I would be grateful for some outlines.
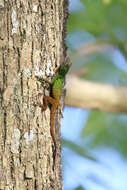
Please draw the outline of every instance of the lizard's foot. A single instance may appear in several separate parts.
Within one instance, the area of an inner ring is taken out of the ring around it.
[[[48,106],[42,105],[40,102],[39,107],[41,107],[41,110],[44,111],[48,108],[46,107]]]
[[[46,109],[46,107],[40,103],[38,104],[34,103],[33,106],[36,106],[34,107],[39,106],[41,109],[41,111],[45,111]]]

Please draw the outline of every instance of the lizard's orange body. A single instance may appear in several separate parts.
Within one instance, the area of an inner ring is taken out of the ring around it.
[[[55,115],[57,108],[59,105],[60,100],[61,96],[61,95],[60,91],[54,91],[53,93],[53,97],[48,96],[44,96],[44,103],[42,106],[40,103],[40,108],[41,106],[42,110],[46,110],[49,102],[52,106],[51,108],[50,121],[50,131],[53,141],[55,149],[54,152],[56,152],[56,141],[54,131],[54,127]]]

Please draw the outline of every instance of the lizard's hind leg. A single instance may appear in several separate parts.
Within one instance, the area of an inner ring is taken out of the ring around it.
[[[45,111],[47,109],[48,105],[48,103],[52,104],[53,105],[55,101],[54,98],[53,98],[49,96],[44,96],[43,102],[43,106],[42,104],[38,105],[42,108],[42,111]]]

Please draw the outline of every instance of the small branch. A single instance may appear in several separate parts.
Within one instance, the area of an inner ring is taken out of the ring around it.
[[[84,80],[79,79],[76,77],[72,75],[67,78],[67,82],[66,86],[67,90],[67,94],[65,100],[65,104],[69,106],[78,107],[86,109],[98,109],[102,111],[115,112],[120,112],[127,113],[127,89],[126,87],[114,86],[109,84],[97,83],[91,82]]]
[[[103,52],[107,50],[111,50],[109,51],[114,50],[118,48],[110,42],[104,41],[99,41],[97,42],[91,42],[87,44],[86,44],[80,48],[78,49],[77,53],[81,56],[87,56],[92,54],[97,53]]]

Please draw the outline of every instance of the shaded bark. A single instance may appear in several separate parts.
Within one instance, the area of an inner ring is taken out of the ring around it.
[[[36,106],[43,98],[43,94],[49,94],[50,89],[47,88],[47,84],[42,84],[36,79],[35,74],[40,74],[46,78],[50,78],[50,76],[58,65],[62,63],[62,61],[66,55],[65,36],[65,29],[67,14],[68,0],[41,0],[13,1],[1,1],[0,4],[0,189],[14,189],[18,190],[27,189],[39,189],[43,190],[56,189],[62,189],[61,168],[61,150],[60,133],[59,128],[56,129],[58,146],[55,170],[53,172],[53,144],[50,132],[50,108],[42,113],[40,107]]]

